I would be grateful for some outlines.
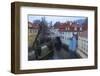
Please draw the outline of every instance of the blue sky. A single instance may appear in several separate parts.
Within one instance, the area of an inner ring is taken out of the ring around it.
[[[53,24],[58,21],[63,22],[69,21],[73,21],[82,19],[86,19],[88,17],[82,17],[78,16],[80,17],[76,16],[64,16],[66,17],[62,16],[44,16],[46,17],[45,18],[48,23],[52,21]],[[30,15],[29,14],[28,19],[29,22],[33,22],[35,20],[41,20],[42,17],[45,17],[43,16],[38,16]]]

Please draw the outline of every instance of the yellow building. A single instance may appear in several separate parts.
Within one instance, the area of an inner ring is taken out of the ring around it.
[[[38,33],[39,26],[31,23],[32,22],[28,22],[28,47],[32,47],[34,41]]]

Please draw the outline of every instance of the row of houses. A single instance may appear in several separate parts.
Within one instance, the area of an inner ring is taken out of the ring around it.
[[[48,28],[50,32],[50,35],[48,35],[49,37],[54,38],[58,36],[60,37],[62,42],[67,45],[71,44],[70,43],[70,39],[73,35],[74,33],[77,37],[77,42],[78,40],[77,46],[78,44],[77,50],[76,50],[79,55],[84,58],[86,58],[88,54],[88,40],[87,36],[88,32],[87,34],[87,28],[88,30],[87,24],[82,25],[82,27],[80,24],[73,22],[69,21],[64,23],[56,22],[53,26],[51,22],[51,26],[49,23],[48,26],[49,24]],[[31,47],[33,42],[34,41],[39,29],[39,24],[35,24],[35,23],[28,22],[28,43],[29,47]]]
[[[77,46],[77,50],[76,51],[79,55],[80,56],[83,58],[87,58],[88,56],[88,31],[87,33],[88,27],[86,23],[83,24],[85,25],[82,25],[82,26],[77,23],[68,22],[66,23],[58,23],[60,22],[57,23],[53,26],[50,27],[51,35],[51,37],[54,37],[59,36],[60,37],[62,42],[67,45],[70,45],[70,38],[72,38],[74,33],[75,36],[76,34],[77,43],[78,41]]]

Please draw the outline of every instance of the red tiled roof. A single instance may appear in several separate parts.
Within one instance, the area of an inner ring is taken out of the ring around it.
[[[28,22],[28,27],[32,27],[33,24],[30,22]]]
[[[39,25],[38,24],[34,24],[30,22],[28,22],[28,28],[33,29],[39,29]],[[31,26],[30,27],[30,25],[31,25]]]
[[[62,32],[66,31],[66,29],[59,29],[60,32]]]
[[[56,28],[60,29],[58,30],[63,32],[64,31],[80,31],[80,26],[78,24],[72,23],[70,26],[70,23],[62,23]],[[74,29],[77,28],[77,30]]]

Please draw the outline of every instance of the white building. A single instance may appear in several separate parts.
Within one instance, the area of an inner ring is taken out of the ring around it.
[[[59,28],[54,28],[53,26],[51,27],[50,28],[50,37],[54,38],[60,36],[59,32]]]
[[[83,58],[87,58],[88,56],[88,38],[87,31],[83,31],[85,32],[80,32],[78,38],[78,46],[77,53]]]
[[[70,43],[70,38],[72,38],[73,34],[76,34],[77,36],[77,32],[78,32],[82,31],[82,27],[81,27],[78,25],[74,23],[74,25],[72,22],[68,22],[66,23],[60,23],[62,24],[58,27],[59,29],[59,34],[63,43],[69,45]]]

